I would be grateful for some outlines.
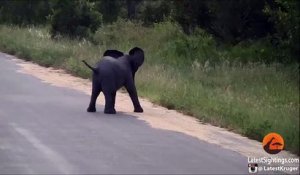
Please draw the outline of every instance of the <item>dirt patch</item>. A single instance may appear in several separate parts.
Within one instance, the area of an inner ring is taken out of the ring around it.
[[[268,154],[263,150],[260,142],[246,138],[238,134],[230,132],[225,129],[217,127],[207,124],[203,124],[199,122],[194,118],[180,113],[173,110],[169,110],[163,107],[154,104],[145,99],[140,99],[142,105],[144,109],[144,113],[139,114],[137,113],[133,113],[133,107],[129,96],[125,93],[118,92],[117,95],[116,106],[116,110],[135,116],[140,120],[147,122],[151,127],[171,131],[179,132],[198,138],[198,139],[209,143],[216,144],[222,147],[239,153],[245,156],[250,157],[284,157],[289,158],[297,156],[285,151],[283,151],[274,156]],[[38,78],[42,81],[50,84],[54,86],[69,88],[83,92],[90,95],[91,89],[91,80],[75,77],[67,73],[63,70],[42,67],[36,64],[18,59],[9,55],[5,56],[16,62],[21,68],[18,72],[31,75]],[[104,98],[102,93],[96,103],[103,105],[104,103]]]

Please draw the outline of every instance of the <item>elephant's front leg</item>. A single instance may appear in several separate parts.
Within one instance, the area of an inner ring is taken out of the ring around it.
[[[101,91],[101,87],[97,86],[97,84],[93,83],[92,91],[89,107],[87,108],[87,112],[96,112],[96,108],[95,105],[96,107],[96,102],[97,98],[99,95]]]
[[[137,93],[135,86],[133,82],[129,82],[131,83],[128,83],[125,87],[127,90],[129,94],[133,104],[134,108],[134,112],[137,112],[142,113],[143,111],[143,109],[140,104]]]
[[[105,100],[105,106],[104,113],[109,114],[116,114],[116,111],[114,107],[115,105],[115,101],[116,93],[115,91],[113,92],[104,92]]]

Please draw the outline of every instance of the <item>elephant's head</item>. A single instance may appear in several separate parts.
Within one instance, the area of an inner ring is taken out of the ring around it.
[[[136,47],[132,48],[129,52],[129,61],[131,66],[133,77],[134,78],[135,73],[142,64],[143,64],[144,60],[144,52],[141,48]]]

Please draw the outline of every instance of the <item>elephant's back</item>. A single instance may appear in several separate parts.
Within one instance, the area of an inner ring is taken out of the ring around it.
[[[126,71],[127,66],[121,61],[123,60],[117,60],[119,59],[108,56],[104,56],[102,60],[100,60],[99,64],[98,62],[97,68],[101,70],[102,71],[108,72],[115,71],[125,73],[122,71]]]
[[[100,75],[102,78],[107,77],[105,78],[117,80],[125,79],[125,76],[127,76],[129,69],[128,71],[127,65],[122,62],[122,61],[115,58],[109,57],[110,56],[106,56],[97,64],[97,68],[99,71]]]

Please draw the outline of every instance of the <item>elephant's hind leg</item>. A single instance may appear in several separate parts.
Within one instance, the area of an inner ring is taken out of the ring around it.
[[[116,92],[104,92],[105,100],[105,106],[104,113],[109,114],[116,114],[116,111],[114,107],[115,106],[115,102]]]
[[[89,106],[87,109],[87,112],[96,112],[96,108],[95,105],[96,107],[96,102],[97,98],[99,95],[101,91],[101,88],[99,87],[95,87],[97,86],[93,84],[91,98]]]

